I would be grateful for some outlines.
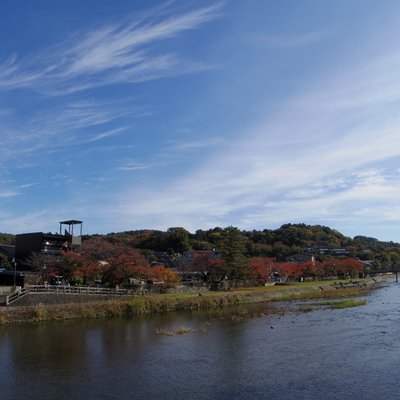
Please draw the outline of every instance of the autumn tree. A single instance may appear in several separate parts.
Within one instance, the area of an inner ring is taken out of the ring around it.
[[[268,257],[254,257],[249,260],[247,264],[249,267],[251,276],[259,283],[263,284],[267,282],[273,272],[276,272],[276,268],[277,264],[274,258]]]
[[[356,277],[364,271],[364,263],[358,260],[352,258],[348,258],[342,259],[333,258],[327,260],[323,262],[321,266],[324,271],[326,276],[331,276],[346,277],[344,276]]]
[[[279,262],[275,268],[276,270],[280,272],[281,275],[289,279],[295,279],[304,274],[303,270],[304,266],[300,263],[288,262]]]
[[[74,280],[77,281],[77,278],[82,279],[82,284],[86,285],[93,282],[99,275],[101,273],[102,267],[98,260],[91,258],[89,254],[82,254],[72,251],[68,251],[63,253],[61,265],[64,267],[61,273],[64,277],[70,276],[70,280]]]
[[[147,275],[147,271],[150,267],[144,256],[132,248],[122,243],[111,243],[106,240],[99,238],[94,238],[83,242],[82,249],[82,256],[99,264],[99,272],[102,282],[113,286],[121,283],[128,278],[133,277],[143,277]]]
[[[213,282],[221,282],[225,277],[227,272],[226,267],[224,262],[221,258],[216,256],[213,252],[204,252],[206,253],[195,254],[194,259],[190,266],[190,270],[193,271],[199,272],[203,275],[203,280],[210,283]]]
[[[169,268],[166,267],[162,265],[158,265],[152,268],[151,269],[151,276],[157,281],[162,282],[162,284],[165,289],[172,288],[176,287],[179,281],[179,279],[178,275]]]

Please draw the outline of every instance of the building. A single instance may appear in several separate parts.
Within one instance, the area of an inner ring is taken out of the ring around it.
[[[335,257],[339,257],[346,258],[350,256],[350,252],[345,248],[336,248],[316,247],[304,247],[303,250],[306,254],[323,255],[330,255]]]
[[[18,269],[25,269],[29,267],[27,260],[33,253],[57,257],[63,252],[61,251],[72,250],[79,251],[81,245],[82,227],[82,221],[74,220],[60,221],[60,230],[59,234],[37,232],[31,233],[17,234],[15,238],[15,259]],[[79,235],[74,234],[74,226],[76,225],[80,226]],[[64,228],[64,233],[61,232]]]
[[[313,255],[305,254],[293,254],[293,255],[286,257],[286,262],[302,263],[309,262],[315,263],[315,258]]]

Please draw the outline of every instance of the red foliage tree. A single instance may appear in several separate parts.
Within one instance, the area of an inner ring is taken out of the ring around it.
[[[278,263],[276,263],[274,258],[266,257],[254,257],[248,260],[248,265],[250,269],[250,273],[251,277],[257,281],[258,283],[263,284],[267,282],[273,272],[277,272],[279,270]]]
[[[144,256],[132,248],[121,243],[112,243],[100,238],[94,238],[83,242],[81,259],[86,261],[83,264],[90,269],[90,265],[101,278],[102,282],[111,286],[119,285],[131,277],[140,278],[146,278],[151,276],[151,271],[150,266]],[[93,268],[93,264],[97,264],[97,268]]]
[[[365,267],[363,262],[360,261],[353,258],[337,259],[332,258],[322,263],[322,267],[325,272],[326,276],[334,276],[343,277],[348,276],[353,278],[358,276],[361,272],[362,273]]]
[[[280,263],[278,263],[277,268],[283,276],[287,277],[289,279],[294,279],[298,277],[303,275],[303,269],[304,267],[302,263],[284,262]]]
[[[191,271],[198,272],[202,273],[204,280],[211,282],[218,282],[222,281],[225,277],[227,273],[227,269],[225,264],[223,260],[217,257],[211,252],[207,252],[205,253],[195,254],[194,259],[190,267]]]

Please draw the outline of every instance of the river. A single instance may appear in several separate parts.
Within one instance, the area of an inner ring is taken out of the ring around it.
[[[16,399],[205,399],[231,400],[238,399],[270,400],[327,399],[398,399],[400,366],[400,285],[393,283],[368,295],[366,306],[339,310],[321,309],[313,312],[266,316],[259,313],[267,306],[257,306],[258,317],[237,318],[237,312],[231,315],[231,310],[224,310],[219,313],[172,313],[141,318],[58,322],[33,325],[0,327],[0,396],[1,400]]]

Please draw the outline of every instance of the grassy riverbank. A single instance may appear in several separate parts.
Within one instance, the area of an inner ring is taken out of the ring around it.
[[[173,311],[217,309],[226,306],[253,303],[288,301],[298,301],[340,299],[365,295],[377,285],[371,281],[363,281],[362,285],[358,286],[344,287],[339,288],[332,286],[332,282],[297,283],[292,285],[259,287],[239,289],[223,292],[213,292],[209,291],[165,294],[154,294],[143,296],[135,296],[128,299],[112,299],[103,301],[57,305],[42,305],[23,307],[15,307],[3,308],[0,313],[0,324],[4,324],[91,318],[106,318],[122,316],[130,316]]]

